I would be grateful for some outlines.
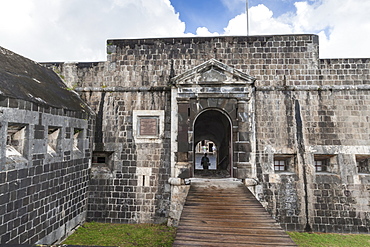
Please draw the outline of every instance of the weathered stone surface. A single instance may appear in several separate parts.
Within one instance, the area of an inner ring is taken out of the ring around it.
[[[58,76],[51,70],[39,65],[33,61],[29,60],[1,47],[0,48],[0,79],[1,97],[3,97],[20,100],[25,100],[23,101],[12,101],[13,103],[8,106],[16,109],[20,103],[19,108],[24,109],[24,102],[33,103],[40,105],[46,105],[50,107],[59,108],[76,111],[88,111],[88,107],[79,99],[78,95],[70,91]]]
[[[291,230],[317,229],[327,231],[329,215],[335,212],[329,208],[318,224],[316,203],[318,190],[314,187],[326,179],[332,184],[362,185],[353,190],[366,194],[364,189],[368,184],[368,174],[358,174],[354,157],[359,154],[369,154],[367,106],[370,76],[370,59],[318,59],[318,37],[314,35],[278,35],[273,36],[185,38],[121,40],[108,40],[108,62],[91,64],[54,64],[54,68],[60,71],[69,85],[74,85],[97,113],[101,123],[96,133],[100,136],[102,145],[95,145],[103,150],[114,151],[113,161],[116,172],[122,172],[125,183],[129,184],[131,180],[136,181],[136,168],[139,162],[137,152],[141,148],[132,141],[132,110],[166,110],[166,122],[165,133],[169,133],[162,147],[169,153],[157,157],[164,161],[159,168],[168,177],[176,178],[181,172],[182,167],[193,167],[193,146],[199,139],[199,128],[192,123],[204,111],[212,109],[223,111],[230,119],[231,133],[229,137],[236,141],[232,155],[233,171],[231,175],[254,178],[260,183],[253,188],[261,202],[281,223],[284,228]],[[314,171],[314,155],[335,155],[330,175],[325,177]],[[116,216],[117,221],[138,222],[136,216],[141,207],[132,207],[132,213]],[[274,171],[274,160],[289,157],[288,171],[280,172]],[[365,215],[369,210],[367,199],[356,200],[357,215]],[[361,217],[361,221],[346,220],[345,224],[361,231],[368,228]],[[250,168],[236,172],[238,165],[242,167],[243,162],[250,164]],[[180,85],[168,92],[162,88],[176,83]],[[221,155],[227,155],[225,148],[220,148]],[[349,231],[348,227],[341,227],[337,231]],[[175,165],[187,160],[189,165]],[[170,196],[175,197],[178,192],[173,190]],[[101,215],[101,220],[112,219]],[[93,215],[96,209],[91,209],[89,214]],[[220,120],[217,114],[209,115]],[[140,191],[134,191],[136,197]],[[176,216],[170,217],[176,222]],[[167,180],[159,184],[167,184]],[[162,206],[170,204],[158,203]],[[152,87],[152,93],[147,87]]]
[[[57,63],[44,65],[54,69],[71,89],[75,89],[96,114],[96,123],[89,115],[85,104],[74,109],[79,98],[74,95],[69,103],[51,93],[52,99],[43,102],[25,97],[13,97],[9,89],[0,100],[0,157],[3,170],[0,174],[0,228],[0,243],[35,243],[39,241],[52,242],[84,219],[107,222],[135,223],[144,222],[163,222],[169,219],[169,224],[177,225],[188,188],[183,179],[195,175],[195,144],[204,139],[213,140],[218,149],[218,167],[231,176],[243,179],[267,210],[287,230],[310,230],[326,232],[369,232],[369,190],[370,176],[365,167],[359,169],[356,164],[370,158],[369,125],[370,59],[318,59],[318,37],[314,35],[276,35],[268,36],[108,40],[108,58],[106,62],[90,63]],[[38,67],[34,75],[21,73],[20,66],[5,66],[12,69],[37,89],[39,82],[54,85],[50,80],[57,75]],[[23,157],[6,157],[7,128],[25,138],[13,137],[13,154],[24,149]],[[55,152],[47,146],[49,135],[60,126],[60,152]],[[145,136],[140,136],[140,118],[150,119],[152,129]],[[324,171],[315,171],[315,161],[327,162]],[[1,86],[10,86],[2,78],[15,78],[2,69]],[[4,56],[17,63],[20,59],[4,50]],[[280,161],[285,170],[275,170],[275,161]],[[70,95],[58,78],[59,89]],[[79,141],[74,141],[82,130],[86,130]],[[36,68],[27,61],[26,68]],[[93,149],[89,144],[93,135],[94,139]]]
[[[0,107],[0,244],[18,245],[23,244],[52,244],[60,240],[86,219],[87,193],[92,142],[93,114],[82,100],[73,92],[69,91],[56,74],[34,62],[0,48],[0,84],[1,98],[4,103]]]

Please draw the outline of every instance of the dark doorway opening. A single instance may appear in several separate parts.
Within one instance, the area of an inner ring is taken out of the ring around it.
[[[194,177],[214,177],[216,178],[229,177],[231,176],[232,159],[231,156],[232,152],[231,147],[231,124],[227,115],[223,112],[219,110],[214,109],[212,110],[207,110],[199,114],[199,115],[196,119],[194,126],[194,145],[193,149],[194,155]],[[206,170],[200,165],[201,158],[206,153],[211,162],[210,169]]]

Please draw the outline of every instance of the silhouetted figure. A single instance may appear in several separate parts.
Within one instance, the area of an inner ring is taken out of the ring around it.
[[[201,165],[202,165],[204,170],[208,170],[209,168],[210,163],[209,162],[209,158],[207,157],[207,153],[205,153],[201,160]]]

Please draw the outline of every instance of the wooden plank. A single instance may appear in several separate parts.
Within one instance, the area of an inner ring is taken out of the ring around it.
[[[222,242],[218,242],[196,241],[182,241],[179,240],[174,242],[173,246],[175,247],[180,246],[195,246],[200,247],[200,246],[204,247],[208,246],[217,247],[219,246],[224,247],[229,247],[238,246],[236,247],[245,246],[262,247],[271,246],[297,246],[297,245],[293,243],[287,244],[289,243],[274,243],[270,244],[266,243],[262,244],[258,242],[244,242],[234,243]]]
[[[236,235],[243,238],[247,236],[250,237],[255,237],[268,236],[269,238],[273,237],[274,238],[282,238],[289,239],[289,237],[281,234],[283,233],[281,232],[265,232],[265,234],[260,233],[262,232],[254,231],[205,231],[183,231],[183,230],[177,232],[178,236],[185,235],[204,235],[208,236],[212,235],[223,236],[234,236]]]
[[[259,239],[249,240],[224,241],[217,239],[218,240],[206,239],[180,239],[180,238],[175,240],[173,246],[185,245],[192,246],[297,246],[293,241],[289,242],[279,242],[275,241],[267,242],[260,242],[260,240]]]
[[[216,224],[223,221],[223,225],[232,224],[237,224],[240,226],[251,224],[253,224],[257,221],[257,219],[260,224],[272,224],[272,225],[276,224],[276,221],[272,219],[261,219],[253,217],[249,218],[245,217],[230,217],[226,219],[221,217],[205,217],[203,216],[200,220],[199,215],[198,219],[197,219],[190,217],[188,217],[181,219],[185,222],[190,222],[202,224]]]
[[[286,233],[281,229],[277,229],[276,227],[263,227],[259,226],[249,227],[237,227],[239,226],[224,228],[220,227],[208,226],[198,226],[194,227],[193,225],[182,225],[181,228],[177,228],[177,232],[183,232],[181,231],[190,232],[194,231],[205,232],[218,232],[216,231],[225,232],[232,232],[232,233],[236,232],[240,233],[241,232],[253,233],[270,234],[276,232],[284,234]]]
[[[226,227],[222,226],[206,225],[200,226],[194,226],[194,224],[189,224],[187,225],[182,225],[179,227],[193,227],[193,228],[198,230],[205,229],[210,227],[214,229],[216,231],[223,231],[223,229],[235,229],[236,232],[237,230],[238,229],[245,229],[239,226],[233,226],[235,227],[230,226]],[[276,229],[276,225],[275,227],[269,226],[250,226],[250,228],[247,228],[247,229],[254,230],[274,229]],[[283,233],[285,233],[284,231]]]
[[[229,210],[225,211],[226,210],[216,210],[210,209],[212,210],[208,210],[205,212],[199,211],[201,212],[187,211],[182,214],[183,219],[184,218],[186,218],[191,217],[191,218],[199,216],[210,217],[218,217],[223,218],[225,217],[224,214],[230,213]],[[235,217],[234,218],[240,217],[257,218],[262,219],[260,218],[270,219],[272,219],[271,218],[264,215],[260,216],[261,215],[256,215],[256,213],[236,212],[231,213],[233,214],[229,214],[229,218]]]
[[[247,189],[240,183],[233,186],[212,186],[208,189],[205,185],[197,186],[191,185],[182,214],[175,241],[173,246],[252,246],[296,246],[290,238]]]
[[[176,239],[184,241],[200,241],[215,242],[220,243],[218,242],[235,243],[249,243],[270,244],[274,244],[278,243],[283,244],[289,244],[291,243],[291,239],[287,238],[276,237],[262,237],[261,235],[257,236],[245,236],[231,235],[231,236],[219,234],[220,235],[206,235],[208,236],[196,235],[188,236],[179,234],[180,235],[176,237]]]

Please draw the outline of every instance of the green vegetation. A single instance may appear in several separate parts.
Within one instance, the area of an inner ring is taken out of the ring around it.
[[[67,87],[65,88],[69,91],[72,91],[76,89],[78,86],[77,84],[73,84],[72,87]]]
[[[175,228],[164,225],[150,224],[115,224],[91,222],[85,224],[78,229],[61,244],[72,245],[119,246],[156,246],[171,247],[174,240],[176,232]]]
[[[119,246],[124,247],[133,246],[137,246],[156,247],[154,246],[168,247],[172,246],[176,232],[176,228],[164,225],[150,224],[115,224],[91,222],[85,224],[77,229],[74,233],[65,240],[62,244],[71,245],[104,246]],[[301,247],[343,247],[370,246],[370,235],[364,234],[335,234],[313,233],[287,232],[297,245]]]
[[[287,232],[293,240],[298,246],[303,247],[343,247],[370,246],[370,235],[364,234],[337,234],[315,233],[307,233],[291,232]]]

